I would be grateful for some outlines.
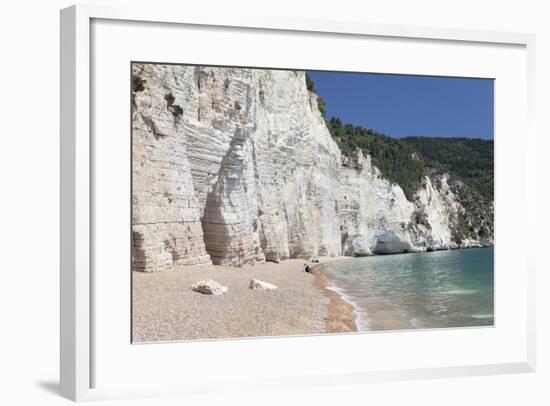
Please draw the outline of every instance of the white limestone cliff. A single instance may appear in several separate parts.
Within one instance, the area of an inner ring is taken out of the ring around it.
[[[428,176],[413,202],[408,201],[400,187],[384,179],[369,157],[360,155],[361,171],[343,166],[345,159],[331,136],[317,107],[316,95],[306,89],[304,72],[169,65],[133,64],[133,241],[134,269],[142,271],[159,271],[171,269],[174,264],[189,265],[209,263],[237,266],[250,263],[316,255],[366,255],[454,248],[451,229],[458,213],[464,209],[449,188],[445,174],[436,188]],[[466,247],[480,242],[467,242]]]

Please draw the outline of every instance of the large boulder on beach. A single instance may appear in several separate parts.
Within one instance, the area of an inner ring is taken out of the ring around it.
[[[268,290],[277,289],[277,286],[274,285],[257,279],[252,279],[249,284],[249,288],[255,290]]]
[[[220,295],[227,292],[228,288],[211,279],[206,280],[202,280],[197,282],[192,285],[192,290],[203,294],[212,295]]]

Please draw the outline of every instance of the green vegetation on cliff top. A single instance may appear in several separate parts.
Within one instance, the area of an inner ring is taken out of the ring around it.
[[[381,172],[384,177],[402,188],[406,196],[410,201],[425,174],[425,162],[414,155],[415,150],[410,145],[380,133],[373,130],[347,124],[343,124],[339,118],[331,118],[327,123],[327,127],[343,153],[348,159],[348,165],[361,170],[358,160],[358,150],[371,156],[373,163]]]
[[[423,177],[431,170],[435,170],[440,173],[447,173],[457,178],[489,201],[493,200],[494,187],[493,154],[493,140],[488,140],[461,138],[417,137],[393,138],[373,130],[342,123],[339,118],[331,118],[327,123],[327,127],[343,153],[348,159],[350,166],[359,169],[358,150],[372,157],[373,162],[385,178],[396,184],[400,185],[408,199],[412,200],[413,195],[420,185]]]
[[[331,135],[347,159],[346,165],[361,170],[358,158],[358,150],[370,155],[374,164],[385,178],[401,187],[410,201],[421,184],[423,177],[430,173],[447,173],[464,183],[482,200],[492,201],[494,192],[493,148],[494,144],[492,140],[488,140],[464,138],[418,137],[394,138],[371,129],[345,124],[338,118],[333,117],[325,122]],[[318,95],[318,105],[324,117],[326,114],[326,102]],[[315,86],[310,77],[306,74],[306,85],[309,91],[315,92]]]
[[[494,189],[494,144],[492,140],[488,140],[464,138],[440,138],[418,137],[408,137],[400,139],[420,154],[426,165],[442,172],[446,172],[456,176],[467,185],[489,200],[493,201]]]

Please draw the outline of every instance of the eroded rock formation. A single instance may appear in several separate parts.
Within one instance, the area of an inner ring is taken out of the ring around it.
[[[305,72],[168,65],[133,64],[133,241],[134,269],[142,271],[163,271],[177,264],[188,265],[210,263],[237,266],[258,261],[277,261],[288,258],[316,255],[365,255],[456,248],[452,233],[453,223],[464,209],[447,183],[448,175],[438,175],[438,188],[428,176],[412,202],[408,201],[400,187],[384,179],[369,157],[360,155],[361,171],[343,166],[345,159],[331,136],[317,107],[317,96],[306,89]],[[492,240],[483,241],[471,240],[464,245],[491,244]]]

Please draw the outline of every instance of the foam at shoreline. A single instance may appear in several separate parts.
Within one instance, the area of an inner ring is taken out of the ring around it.
[[[316,282],[318,287],[323,290],[330,300],[328,311],[328,317],[326,323],[326,333],[359,332],[360,325],[358,324],[359,314],[355,305],[344,292],[338,289],[326,275],[322,270],[328,265],[335,262],[339,262],[351,258],[347,257],[337,257],[331,258],[326,262],[315,264],[312,267],[312,272],[316,277]]]
[[[345,293],[344,290],[334,285],[326,286],[326,289],[333,291],[341,297],[341,299],[350,304],[353,308],[355,313],[356,313],[356,317],[354,322],[357,329],[357,331],[368,331],[367,313],[366,309],[361,309],[350,297],[350,296]]]

